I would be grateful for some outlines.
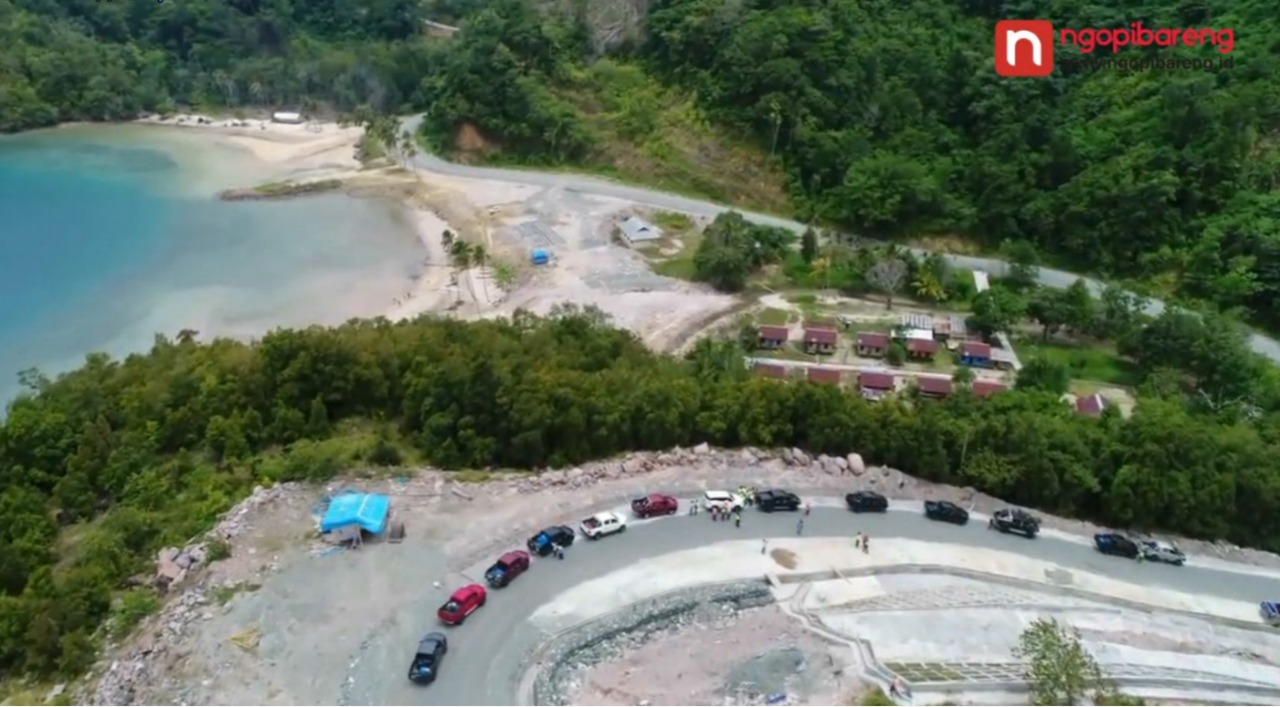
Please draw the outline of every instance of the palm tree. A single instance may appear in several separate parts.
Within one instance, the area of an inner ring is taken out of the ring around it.
[[[471,262],[475,264],[482,271],[480,273],[483,290],[486,296],[486,304],[488,301],[487,282],[484,271],[487,261],[487,252],[483,244],[475,244],[470,249]]]
[[[257,81],[253,81],[249,87],[249,93],[256,105],[262,105],[265,92],[263,85]]]
[[[452,244],[450,253],[452,263],[455,269],[455,278],[458,273],[465,274],[472,262],[472,253],[470,244],[464,241],[454,240]],[[469,290],[474,301],[475,299],[474,291],[469,277],[467,279]],[[462,300],[459,295],[458,300]]]

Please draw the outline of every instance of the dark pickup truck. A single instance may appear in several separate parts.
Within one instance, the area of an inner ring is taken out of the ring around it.
[[[1119,533],[1102,533],[1093,535],[1096,549],[1102,554],[1119,556],[1131,559],[1138,558],[1140,551],[1138,545],[1130,539]]]
[[[850,511],[857,512],[887,512],[888,508],[888,502],[885,496],[875,492],[869,491],[858,491],[845,495],[846,503]]]
[[[576,537],[574,529],[568,526],[561,525],[545,528],[536,535],[529,538],[526,544],[529,552],[541,557],[551,554],[555,546],[566,548],[573,544]]]
[[[1035,538],[1040,528],[1040,520],[1026,511],[1019,509],[1000,509],[990,518],[988,527],[1004,533],[1010,533],[1021,534],[1030,539]]]
[[[756,503],[761,511],[768,512],[783,510],[794,511],[800,509],[801,499],[795,494],[781,489],[769,489],[759,492],[756,496]]]
[[[661,494],[651,494],[645,497],[634,499],[631,503],[631,509],[638,518],[647,518],[656,516],[673,515],[678,511],[679,505],[678,500],[672,496]]]
[[[502,555],[497,562],[486,571],[484,576],[489,585],[494,588],[504,588],[517,577],[528,569],[530,562],[530,556],[527,552],[519,550],[513,550]]]
[[[420,684],[429,684],[435,681],[441,664],[448,649],[447,640],[443,634],[436,632],[428,633],[420,642],[408,672],[408,677],[412,682]]]
[[[949,501],[925,501],[924,506],[925,514],[928,519],[962,525],[968,524],[969,516],[968,511]]]

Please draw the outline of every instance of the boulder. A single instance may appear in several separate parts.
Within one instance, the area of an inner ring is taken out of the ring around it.
[[[811,459],[805,452],[797,448],[792,448],[792,454],[797,465],[807,467],[811,464]]]
[[[645,470],[643,463],[637,459],[631,459],[622,463],[621,468],[622,473],[626,475],[642,474]]]
[[[788,448],[783,448],[781,454],[781,456],[784,462],[789,465],[795,461],[792,449]]]
[[[843,457],[834,457],[833,460],[836,466],[840,471],[844,471],[848,470],[849,466],[847,460]]]
[[[863,460],[860,454],[854,453],[850,453],[846,457],[848,468],[853,475],[860,476],[865,472],[866,468]]]
[[[704,442],[699,444],[694,447],[694,453],[700,455],[705,455],[710,453],[710,445]]]

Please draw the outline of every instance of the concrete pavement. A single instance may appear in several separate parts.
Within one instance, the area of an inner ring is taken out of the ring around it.
[[[412,160],[413,166],[426,172],[459,177],[503,181],[622,199],[655,208],[711,217],[729,210],[736,210],[752,222],[802,232],[807,225],[791,220],[766,214],[746,211],[711,202],[577,174],[515,169],[480,167],[455,164],[421,151]],[[1105,288],[1107,283],[1066,271],[1040,267],[1037,279],[1041,285],[1063,289],[1082,279],[1096,298]],[[963,269],[984,271],[997,276],[1005,276],[1010,265],[1000,259],[940,253],[952,266]],[[1250,345],[1253,350],[1275,362],[1280,362],[1280,341],[1255,332],[1250,335]],[[422,120],[421,114],[402,118],[402,129],[416,134]],[[1165,310],[1165,303],[1157,299],[1146,299],[1145,311],[1153,317]],[[912,247],[911,251],[921,256],[931,251]]]
[[[415,644],[424,632],[437,629],[434,612],[449,590],[465,579],[456,578],[439,593],[424,586],[422,600],[365,639],[345,681],[349,681],[344,691],[351,703],[449,705],[514,704],[526,656],[546,639],[547,633],[530,620],[541,608],[583,583],[632,566],[639,573],[650,558],[726,541],[794,537],[797,514],[790,513],[767,514],[748,509],[741,528],[701,516],[680,515],[631,526],[627,533],[591,542],[579,538],[564,561],[537,560],[531,570],[507,588],[492,592],[487,605],[460,627],[447,630],[452,645],[437,684],[424,688],[411,685],[404,676]],[[805,536],[848,539],[859,530],[873,537],[873,554],[887,549],[888,544],[875,542],[897,538],[969,548],[984,548],[1027,557],[1078,573],[1087,573],[1136,585],[1250,603],[1273,597],[1280,589],[1272,577],[1197,567],[1193,555],[1188,566],[1180,568],[1102,556],[1083,543],[1043,536],[1034,540],[996,533],[978,521],[962,527],[929,521],[917,513],[855,514],[839,508],[815,506],[805,525]],[[467,573],[486,567],[491,557]],[[513,548],[523,539],[513,539]]]

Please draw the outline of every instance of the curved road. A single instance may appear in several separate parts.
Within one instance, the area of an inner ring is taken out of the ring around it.
[[[805,224],[771,215],[745,211],[717,203],[680,196],[672,193],[631,186],[594,177],[576,174],[470,166],[452,163],[430,153],[418,153],[412,160],[414,166],[426,172],[467,178],[488,179],[622,199],[660,209],[711,217],[732,209],[740,212],[749,220],[759,224],[786,228],[796,232],[803,232]],[[1082,279],[1096,298],[1106,286],[1105,282],[1065,271],[1041,267],[1038,271],[1037,281],[1042,285],[1059,289],[1068,287],[1078,279]],[[942,253],[943,257],[955,267],[970,270],[983,270],[998,276],[1005,275],[1008,263],[998,259]],[[1257,353],[1280,364],[1280,341],[1252,331],[1249,346]],[[1165,309],[1165,303],[1157,299],[1146,299],[1145,312],[1156,317]],[[401,128],[416,134],[422,120],[421,114],[402,119]],[[930,252],[923,249],[913,248],[913,252],[920,254]]]
[[[794,537],[796,513],[767,514],[746,510],[741,530],[731,523],[712,523],[706,515],[679,515],[633,526],[625,533],[591,543],[579,537],[564,561],[540,560],[508,588],[490,592],[488,602],[461,626],[446,630],[451,646],[436,684],[422,688],[411,684],[405,677],[413,648],[423,633],[438,629],[434,611],[444,599],[443,592],[433,593],[372,636],[351,675],[348,697],[351,704],[514,705],[526,655],[548,638],[528,620],[538,608],[573,586],[655,556],[733,539]],[[839,508],[815,507],[805,525],[806,537],[850,537],[859,529],[876,538],[895,537],[1015,552],[1057,565],[1138,583],[1256,603],[1275,594],[1275,580],[1263,576],[1196,567],[1194,555],[1182,568],[1104,556],[1084,544],[1042,536],[1033,541],[988,530],[984,522],[972,521],[964,528],[923,519],[922,514],[894,511],[884,514],[854,514]]]

